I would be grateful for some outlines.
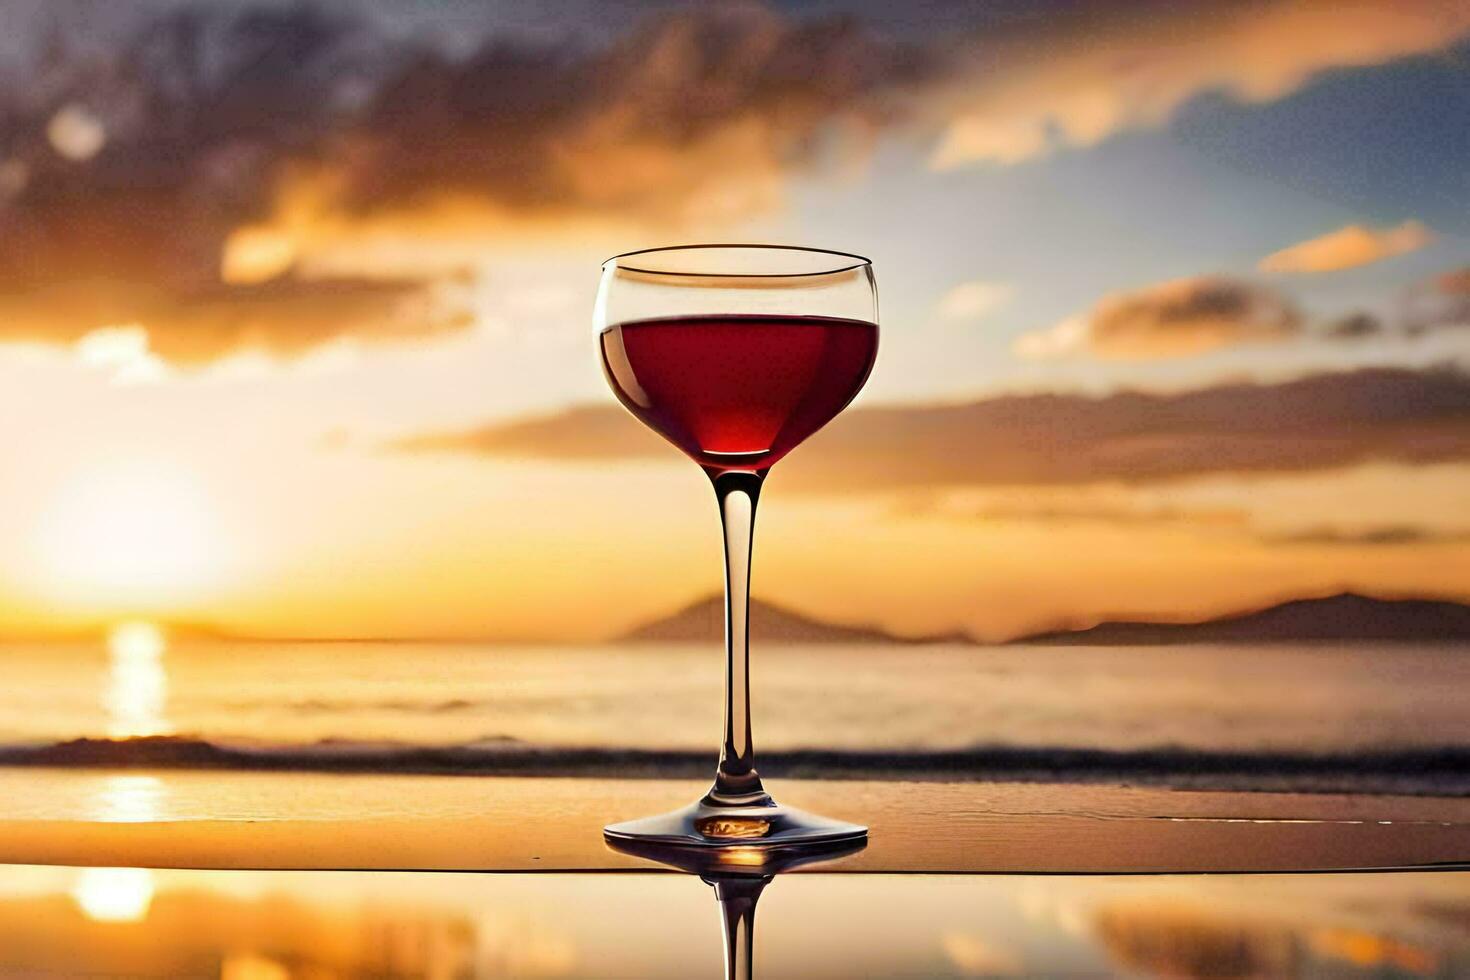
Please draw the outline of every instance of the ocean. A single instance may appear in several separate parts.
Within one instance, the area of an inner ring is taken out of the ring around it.
[[[819,771],[1062,774],[1071,770],[1198,778],[1203,773],[1310,776],[1356,772],[1460,790],[1470,769],[1470,652],[1463,645],[1290,645],[1145,647],[762,646],[753,653],[753,712],[757,754],[777,769]],[[0,648],[8,679],[0,694],[0,761],[16,764],[141,764],[270,767],[538,771],[620,769],[636,773],[702,770],[714,755],[721,725],[722,654],[712,646],[506,647],[474,644],[153,642],[90,645],[12,644]],[[133,739],[122,748],[77,740]]]

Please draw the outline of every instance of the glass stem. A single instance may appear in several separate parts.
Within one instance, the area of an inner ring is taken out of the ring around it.
[[[769,879],[730,879],[713,882],[720,910],[725,944],[725,980],[753,980],[753,932],[757,900]]]
[[[765,473],[728,471],[711,474],[720,511],[724,537],[725,570],[726,694],[723,741],[715,782],[704,802],[718,806],[765,805],[770,803],[754,765],[749,694],[749,654],[748,631],[750,570],[755,511]]]

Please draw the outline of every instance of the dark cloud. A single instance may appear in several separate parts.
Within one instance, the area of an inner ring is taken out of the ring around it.
[[[312,209],[341,219],[405,215],[448,202],[561,215],[705,211],[730,177],[761,177],[822,153],[832,136],[880,124],[895,111],[887,100],[926,75],[935,56],[877,36],[851,17],[791,18],[753,4],[702,6],[643,20],[602,47],[574,40],[490,38],[466,56],[401,37],[389,39],[360,22],[307,5],[187,7],[160,15],[111,53],[69,58],[64,44],[55,45],[0,105],[0,152],[12,168],[7,211],[37,221],[52,216],[36,243],[65,250],[67,229],[78,216],[117,234],[130,222],[134,241],[170,248],[162,263],[149,253],[120,256],[122,264],[155,275],[175,272],[181,259],[204,276],[213,272],[223,236],[242,224],[270,220],[283,197],[306,185]],[[212,251],[157,234],[181,220]],[[104,208],[110,196],[131,221]]]
[[[1330,340],[1343,341],[1364,340],[1384,335],[1386,327],[1381,318],[1367,312],[1355,312],[1341,317],[1326,324],[1320,335]]]
[[[1412,337],[1446,329],[1470,328],[1470,265],[1446,272],[1414,286],[1408,293],[1402,328]]]
[[[296,161],[311,158],[351,111],[354,94],[381,68],[382,48],[346,22],[308,7],[244,9],[233,13],[190,7],[160,18],[109,57],[68,58],[63,47],[52,46],[26,85],[10,87],[0,103],[0,338],[71,343],[102,326],[136,323],[146,330],[153,353],[176,364],[204,362],[246,348],[289,357],[343,335],[372,341],[422,336],[464,324],[464,315],[447,312],[429,283],[410,279],[305,275],[286,254],[265,271],[228,282],[226,257],[233,235],[273,214],[278,188]]]
[[[1049,328],[1020,336],[1014,346],[1020,356],[1041,358],[1086,355],[1107,359],[1141,359],[1191,355],[1243,344],[1314,339],[1335,342],[1354,342],[1378,338],[1412,339],[1445,329],[1470,327],[1470,271],[1470,267],[1450,271],[1415,284],[1403,292],[1398,310],[1387,316],[1357,310],[1307,330],[1305,317],[1284,293],[1260,283],[1220,276],[1199,276],[1167,282],[1105,296],[1088,312],[1067,318]]]
[[[387,230],[409,239],[450,226],[486,231],[520,221],[716,222],[777,204],[788,173],[865,150],[877,130],[899,127],[926,141],[945,133],[937,163],[1021,160],[1059,144],[1087,145],[1123,128],[1158,124],[1193,92],[1222,87],[1252,101],[1279,98],[1326,66],[1369,64],[1441,47],[1470,26],[1470,15],[1428,0],[1320,15],[1287,3],[1021,8],[939,17],[940,29],[916,32],[860,3],[847,13],[811,16],[744,4],[664,8],[621,34],[570,30],[567,9],[520,33],[468,30],[430,44],[373,16],[360,21],[305,4],[163,6],[151,20],[98,15],[110,26],[72,47],[61,29],[0,81],[0,338],[67,340],[109,322],[141,322],[157,348],[206,359],[246,341],[286,355],[305,348],[311,336],[416,337],[464,321],[460,316],[402,331],[359,327],[371,291],[323,281],[323,254]],[[274,328],[265,314],[248,331],[203,327],[222,341],[193,343],[168,333],[196,329],[197,311],[241,305],[264,314],[274,299],[311,308],[326,326]],[[1208,344],[1236,313],[1267,332],[1282,325],[1283,310],[1253,305],[1231,312],[1228,295],[1206,289],[1201,301],[1218,309],[1168,333],[1182,343]],[[59,289],[96,293],[39,322],[28,315]],[[400,306],[415,284],[402,278],[380,294]],[[1117,351],[1133,343],[1121,328],[1104,342]],[[279,279],[290,283],[277,293],[251,287]],[[487,22],[537,21],[486,13]],[[363,272],[337,262],[336,276]]]
[[[1379,338],[1418,338],[1445,330],[1470,328],[1470,266],[1452,270],[1413,284],[1401,293],[1399,308],[1391,315],[1384,317],[1362,311],[1347,314],[1324,324],[1314,335],[1327,340],[1349,342]]]
[[[666,15],[598,49],[554,41],[489,41],[465,58],[405,39],[385,40],[359,23],[309,6],[187,7],[167,12],[112,50],[73,55],[58,41],[0,96],[0,339],[70,341],[102,325],[139,322],[165,359],[206,360],[246,345],[287,356],[341,334],[376,340],[429,335],[466,322],[462,313],[411,325],[402,311],[434,307],[426,283],[325,280],[312,250],[386,228],[411,239],[445,222],[482,226],[530,216],[545,220],[584,216],[671,220],[743,211],[772,190],[781,173],[882,122],[882,94],[920,71],[903,46],[877,40],[850,18],[793,20],[757,7],[703,8]]]
[[[389,81],[348,138],[353,146],[345,161],[340,203],[348,210],[412,207],[444,194],[487,198],[502,206],[560,212],[704,217],[721,209],[720,196],[732,188],[773,178],[823,150],[823,138],[877,124],[885,116],[884,99],[906,82],[920,79],[926,64],[913,50],[880,40],[850,18],[794,20],[754,6],[735,5],[672,13],[593,53],[493,44],[464,62],[428,52]]]
[[[325,134],[339,127],[355,85],[364,84],[379,53],[346,23],[305,6],[228,12],[187,7],[155,22],[108,58],[70,59],[59,46],[42,59],[28,85],[10,87],[0,104],[0,153],[10,171],[9,192],[0,208],[0,276],[10,289],[92,277],[197,288],[218,282],[223,243],[235,228],[270,217],[278,184],[291,160],[318,152]],[[76,155],[79,128],[93,127],[96,143],[82,159]]]
[[[1269,473],[1320,470],[1379,460],[1416,464],[1470,460],[1470,374],[1451,366],[1421,371],[1383,368],[1313,376],[1275,384],[1237,383],[1173,394],[1121,392],[1098,397],[1059,394],[1007,395],[961,405],[856,409],[838,418],[779,469],[783,486],[812,491],[849,492],[951,485],[1072,485],[1100,481],[1144,482],[1215,473]],[[543,417],[408,438],[392,445],[397,451],[467,453],[491,456],[586,461],[673,458],[674,451],[616,406],[579,408]]]
[[[1257,284],[1221,276],[1201,276],[1167,282],[1104,297],[1088,313],[1065,320],[1044,331],[1021,336],[1015,344],[1016,353],[1029,357],[1054,357],[1085,353],[1110,359],[1141,359],[1190,355],[1244,343],[1277,342],[1296,336],[1303,320],[1293,304],[1279,292]]]
[[[1363,311],[1351,313],[1323,325],[1316,335],[1327,340],[1349,342],[1383,337],[1413,339],[1444,331],[1470,328],[1470,266],[1448,271],[1413,284],[1402,292],[1397,310],[1386,318]]]

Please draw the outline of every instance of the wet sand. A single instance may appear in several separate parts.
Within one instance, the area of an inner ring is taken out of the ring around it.
[[[632,870],[647,865],[606,849],[599,830],[604,823],[657,812],[688,802],[705,789],[703,782],[678,780],[616,780],[68,770],[0,769],[0,862],[23,864],[132,865],[164,868],[570,871]],[[1204,792],[1090,784],[782,781],[770,787],[785,802],[836,817],[864,821],[872,828],[870,846],[838,867],[842,872],[1011,873],[1244,872],[1470,866],[1470,800],[1439,797]]]
[[[0,768],[0,972],[9,975],[111,975],[272,980],[293,976],[416,977],[716,978],[722,975],[723,944],[714,890],[692,875],[668,873],[603,845],[601,824],[683,804],[705,787],[702,781]],[[867,850],[779,877],[761,891],[754,926],[754,975],[761,978],[916,977],[1448,977],[1470,975],[1470,874],[1444,870],[1470,866],[1470,800],[1439,797],[1207,792],[1095,784],[780,780],[771,789],[795,805],[871,824]],[[1393,868],[1397,873],[1277,873]]]

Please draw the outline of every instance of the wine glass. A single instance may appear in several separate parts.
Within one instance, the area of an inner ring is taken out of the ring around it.
[[[817,847],[866,838],[867,828],[778,805],[765,790],[754,764],[750,718],[747,621],[754,516],[761,486],[771,466],[838,414],[862,388],[873,366],[878,340],[876,286],[870,261],[860,256],[821,249],[763,245],[699,245],[628,252],[604,262],[594,315],[604,373],[622,405],[704,468],[713,485],[725,536],[726,692],[723,742],[713,785],[703,799],[674,812],[606,826],[607,839],[696,848],[744,847],[777,848]]]

